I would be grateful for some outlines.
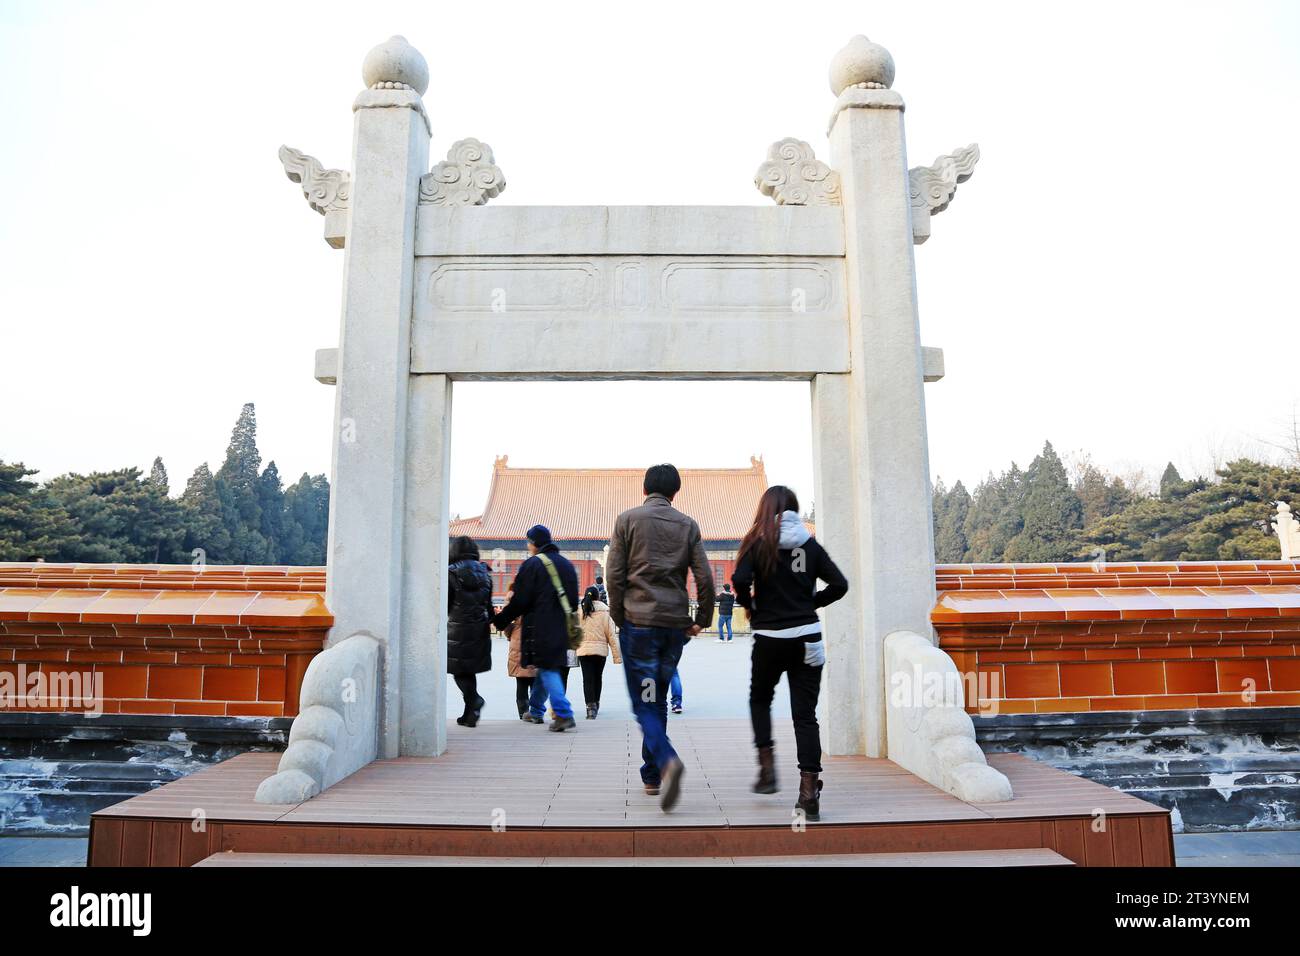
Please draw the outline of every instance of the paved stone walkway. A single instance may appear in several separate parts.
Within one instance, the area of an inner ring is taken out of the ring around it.
[[[684,690],[684,717],[703,718],[747,718],[752,637],[737,635],[733,642],[721,643],[716,638],[716,631],[710,631],[692,640],[684,650],[679,670]],[[517,719],[515,704],[515,680],[506,675],[507,644],[504,638],[494,636],[492,642],[492,671],[478,675],[479,694],[488,702],[482,714],[483,719]],[[632,714],[622,666],[614,665],[611,657],[607,661],[604,671],[600,714],[615,719],[632,719]],[[582,672],[579,667],[569,672],[569,697],[580,719],[585,712]],[[447,677],[447,716],[453,719],[463,713],[463,700],[453,681]],[[790,717],[787,683],[782,677],[773,705],[773,717]]]

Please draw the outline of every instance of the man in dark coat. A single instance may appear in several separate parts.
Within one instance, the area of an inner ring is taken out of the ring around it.
[[[556,715],[549,729],[560,733],[576,726],[571,705],[566,697],[561,672],[568,667],[569,638],[566,617],[546,562],[551,564],[558,576],[570,610],[578,608],[578,580],[576,570],[551,539],[550,531],[544,526],[536,525],[527,532],[529,558],[522,563],[512,586],[513,597],[493,619],[493,625],[503,632],[515,618],[525,615],[521,640],[521,665],[537,667],[537,675],[529,699],[530,718],[533,723],[543,723],[547,696]]]

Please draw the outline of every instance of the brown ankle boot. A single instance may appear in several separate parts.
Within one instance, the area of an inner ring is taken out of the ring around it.
[[[816,772],[806,772],[800,771],[799,795],[796,807],[804,812],[806,820],[813,821],[819,820],[819,798],[823,783]]]
[[[759,775],[752,789],[754,793],[769,794],[774,793],[778,791],[774,757],[774,751],[772,746],[758,748]]]

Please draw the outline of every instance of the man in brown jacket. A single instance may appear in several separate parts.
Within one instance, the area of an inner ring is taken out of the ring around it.
[[[697,522],[672,507],[672,500],[681,487],[681,477],[673,464],[659,464],[647,470],[643,483],[644,503],[621,514],[616,520],[606,565],[610,612],[620,631],[624,670],[633,709],[643,733],[641,777],[647,794],[661,794],[661,809],[670,811],[679,798],[683,766],[667,735],[667,706],[670,683],[687,640],[712,624],[715,588]],[[690,617],[686,578],[688,568],[694,577],[699,605],[694,620]]]

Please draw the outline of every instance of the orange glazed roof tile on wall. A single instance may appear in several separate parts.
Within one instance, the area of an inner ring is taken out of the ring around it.
[[[935,575],[940,597],[931,617],[935,626],[990,623],[1236,618],[1300,617],[1300,562],[1266,561],[1262,562],[1209,562],[1031,565],[939,565]]]
[[[247,627],[329,629],[334,618],[324,604],[324,569],[313,567],[208,566],[202,569],[190,566],[0,563],[0,621],[19,621],[91,624],[182,624],[243,626]]]
[[[452,521],[451,533],[487,539],[520,540],[533,524],[547,525],[556,540],[602,540],[610,537],[617,514],[643,502],[642,484],[645,468],[607,469],[509,468],[505,455],[496,459],[488,500],[483,515]],[[697,521],[706,540],[739,540],[750,526],[759,498],[768,486],[762,459],[752,458],[750,468],[681,469],[682,488],[673,505]]]

